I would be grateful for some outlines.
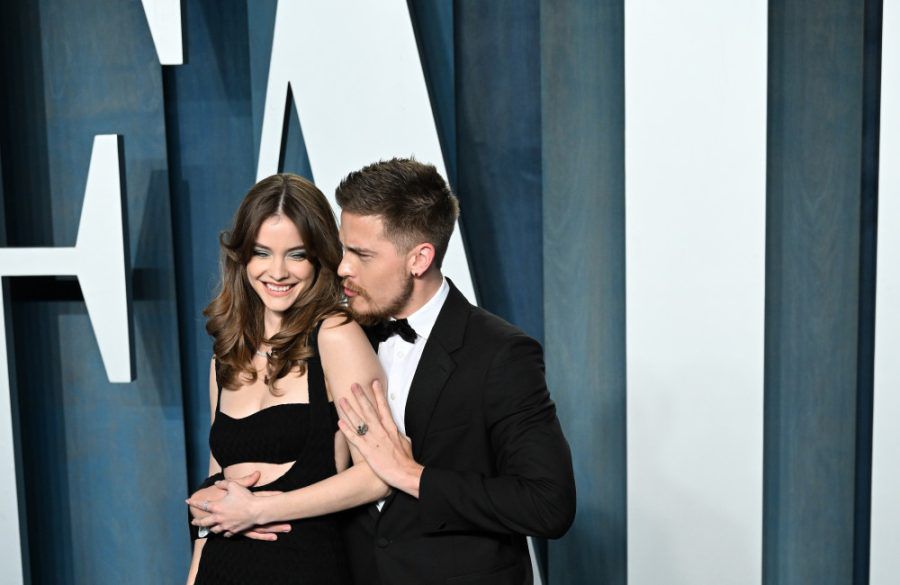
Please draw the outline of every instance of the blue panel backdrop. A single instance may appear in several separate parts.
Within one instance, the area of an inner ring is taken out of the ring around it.
[[[578,513],[573,527],[561,541],[549,543],[549,583],[596,583],[624,585],[626,581],[625,311],[624,13],[623,2],[577,2],[561,6],[551,0],[542,1],[543,205],[545,324],[547,373],[573,453],[578,497]]]
[[[869,583],[869,569],[872,491],[874,361],[875,339],[875,317],[879,156],[879,136],[881,93],[882,0],[865,0],[863,81],[862,160],[861,176],[859,303],[859,312],[856,429],[854,555],[854,583],[858,585]]]
[[[455,41],[457,181],[456,189],[461,203],[461,222],[476,288],[482,306],[517,325],[539,340],[543,340],[543,313],[541,167],[540,40],[539,2],[535,0],[500,0],[490,3],[468,0],[455,3]]]
[[[94,134],[119,133],[124,137],[129,241],[133,277],[136,381],[129,384],[109,384],[78,287],[71,281],[57,283],[53,279],[19,280],[13,288],[14,342],[17,347],[18,392],[33,583],[157,583],[181,580],[187,560],[181,494],[186,480],[181,390],[161,73],[141,5],[99,0],[78,3],[44,0],[4,6],[4,119],[2,151],[12,156],[4,161],[4,192],[9,194],[6,220],[13,245],[71,246],[75,240]]]
[[[277,8],[278,0],[261,0],[249,2],[245,1],[247,14],[249,62],[250,72],[250,91],[252,108],[253,152],[254,174],[255,175],[261,137],[264,106],[274,33],[274,26]]]
[[[43,76],[35,73],[43,70],[38,8],[37,3],[20,4],[2,3],[0,7],[0,59],[3,82],[0,86],[3,107],[0,131],[0,150],[3,156],[4,210],[4,245],[45,245],[53,240],[49,231],[50,213],[48,197],[49,185],[44,108],[44,89]],[[42,481],[53,481],[59,491],[67,490],[67,481],[63,476],[65,460],[54,453],[61,451],[61,425],[56,409],[47,409],[44,433],[28,433],[26,418],[19,407],[18,453],[24,452],[23,439],[27,440],[29,452],[40,452],[45,461]],[[45,581],[69,579],[71,569],[63,567],[70,555],[70,538],[58,538],[48,550],[36,551],[34,557],[61,567],[51,575],[47,569],[37,572],[37,576],[45,575]],[[9,367],[14,378],[17,364],[15,314],[23,314],[23,301],[13,303],[11,297],[12,281],[3,283]],[[34,499],[35,495],[28,497],[28,485],[34,482],[33,477],[41,469],[29,460],[17,461],[21,523],[23,529],[27,528],[29,516],[27,502]],[[59,498],[51,497],[44,502],[50,515],[59,517],[54,528],[70,531],[64,505]],[[27,391],[16,379],[10,383],[12,401],[35,405],[36,401],[25,396],[21,402],[17,395]],[[22,530],[25,579],[31,579],[28,532]],[[49,320],[37,318],[33,323],[46,336],[57,334]],[[52,385],[41,394],[58,403],[55,375],[50,375]],[[47,368],[58,370],[57,360],[28,376],[31,381],[36,375],[47,380]],[[27,197],[14,197],[11,193],[27,193]]]
[[[255,176],[277,0],[182,0],[187,64],[164,69],[159,65],[140,0],[0,2],[0,149],[2,224],[9,245],[71,246],[75,239],[94,134],[122,133],[125,145],[129,236],[135,304],[136,382],[118,385],[108,383],[76,281],[50,278],[13,280],[10,286],[23,466],[32,583],[169,583],[183,580],[189,552],[182,497],[207,471],[209,341],[201,312],[216,287],[219,235]],[[625,494],[623,1],[407,0],[449,176],[462,204],[462,227],[480,303],[547,344],[548,379],[576,459],[580,513],[570,534],[549,546],[548,584],[626,582]],[[766,584],[866,583],[872,337],[881,0],[770,0],[770,22],[767,267],[764,570]],[[283,169],[310,176],[300,117],[290,108]]]
[[[457,183],[457,148],[455,72],[454,31],[454,0],[409,0],[408,5],[418,45],[424,73],[449,181],[455,190]]]
[[[184,2],[184,16],[190,33],[186,35],[187,63],[164,69],[167,140],[169,156],[178,298],[183,382],[190,484],[195,485],[207,476],[209,451],[207,439],[210,419],[208,386],[211,345],[202,311],[211,299],[217,283],[219,250],[218,235],[229,223],[233,213],[255,176],[253,149],[246,0],[231,0],[215,4],[193,0]]]
[[[764,577],[766,583],[867,583],[857,551],[866,552],[867,534],[858,535],[858,512],[867,513],[868,478],[858,485],[857,468],[866,469],[872,434],[856,427],[871,416],[871,380],[859,374],[871,369],[871,359],[859,350],[871,345],[871,292],[873,271],[863,269],[871,263],[872,246],[861,240],[861,228],[871,235],[873,214],[860,215],[864,199],[872,199],[871,182],[878,175],[873,143],[877,144],[877,133],[863,131],[864,119],[871,123],[865,104],[877,107],[877,101],[865,98],[863,60],[866,30],[864,2],[787,0],[770,2],[769,89],[765,408]]]

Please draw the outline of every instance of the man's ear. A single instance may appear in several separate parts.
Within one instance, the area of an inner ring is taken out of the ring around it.
[[[413,276],[418,277],[424,274],[431,266],[434,261],[435,255],[435,249],[433,244],[425,242],[417,245],[410,251],[407,262],[409,271]]]

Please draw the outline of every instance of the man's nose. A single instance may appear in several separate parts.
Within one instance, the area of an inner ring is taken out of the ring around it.
[[[338,266],[337,273],[339,277],[345,278],[351,276],[351,271],[349,262],[346,253],[342,258],[342,259]]]

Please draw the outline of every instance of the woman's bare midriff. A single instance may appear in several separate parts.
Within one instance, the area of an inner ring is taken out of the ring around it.
[[[258,486],[264,486],[273,482],[285,474],[292,466],[293,462],[278,464],[255,462],[244,462],[229,466],[222,471],[226,479],[237,479],[248,475],[256,471],[260,471],[260,477],[256,484]]]

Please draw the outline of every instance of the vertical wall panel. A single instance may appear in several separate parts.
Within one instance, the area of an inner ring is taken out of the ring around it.
[[[625,2],[627,362],[628,390],[628,577],[630,585],[683,584],[759,584],[761,562],[766,115],[766,2],[724,3],[713,0],[694,0],[687,2]]]
[[[764,575],[766,584],[845,584],[853,582],[854,563],[857,447],[857,410],[860,297],[860,219],[863,160],[863,78],[864,3],[851,0],[772,0],[770,4],[768,163],[767,204],[765,489]]]
[[[43,50],[40,34],[38,2],[16,3],[0,3],[0,26],[2,30],[0,37],[3,82],[0,86],[1,103],[3,108],[0,124],[0,136],[2,140],[5,217],[18,219],[6,226],[6,244],[21,246],[47,245],[51,241],[50,230],[51,217],[47,196],[50,180],[47,164],[46,121],[43,113],[45,89],[43,76],[36,73],[43,69]],[[11,196],[19,190],[29,193],[29,198]],[[78,216],[76,211],[69,220],[77,224]]]
[[[881,48],[882,0],[864,0],[863,79],[863,105],[861,162],[859,268],[857,367],[856,439],[854,469],[854,523],[853,584],[868,585],[871,521],[872,441],[874,374],[877,249],[877,225],[880,109],[881,91]]]
[[[461,223],[467,247],[472,250],[469,259],[474,281],[478,287],[480,305],[515,324],[539,340],[543,340],[541,236],[542,215],[541,192],[540,25],[538,0],[457,0],[455,7],[455,40],[456,102],[458,181],[457,188],[461,204]]]
[[[255,0],[246,2],[247,8],[247,17],[251,87],[252,121],[254,155],[253,160],[258,161],[266,94],[271,58],[278,0]]]
[[[900,570],[900,435],[900,228],[900,165],[896,164],[900,157],[900,1],[885,0],[883,15],[881,130],[880,159],[885,162],[880,166],[876,325],[871,536],[870,585],[889,585],[896,583]]]
[[[433,112],[444,159],[447,176],[452,188],[456,189],[457,179],[456,106],[454,51],[454,0],[408,0],[408,4]]]
[[[178,301],[185,412],[187,419],[187,445],[190,485],[195,486],[208,475],[209,387],[209,362],[212,350],[202,311],[211,299],[218,284],[219,232],[228,228],[233,214],[249,187],[254,183],[255,159],[252,139],[249,59],[246,0],[231,0],[214,4],[197,0],[184,0],[185,23],[190,27],[186,40],[188,59],[184,65],[164,68],[166,125],[175,253],[174,258],[178,281]]]
[[[547,378],[565,431],[572,448],[578,495],[578,512],[574,525],[562,540],[549,542],[549,584],[592,583],[625,585],[626,577],[625,354],[624,110],[623,3],[583,1],[562,4],[546,0],[541,4],[543,170],[544,301]]]
[[[12,329],[11,299],[8,293],[8,278],[0,282],[0,368],[0,414],[0,434],[0,444],[3,473],[0,519],[4,525],[3,533],[0,537],[0,578],[11,585],[30,582],[29,559],[27,544],[27,511],[25,505],[26,494],[22,469],[22,444],[18,429],[19,408],[16,392],[14,339]],[[6,247],[6,239],[2,163],[3,157],[0,153],[0,246]],[[0,66],[0,76],[4,72]]]
[[[0,3],[0,80],[0,143],[3,189],[3,224],[0,228],[3,246],[45,244],[51,240],[49,233],[50,211],[46,194],[49,189],[45,120],[43,113],[44,97],[43,77],[32,72],[42,70],[43,55],[38,24],[39,15],[37,3],[8,3]],[[21,546],[3,547],[0,560],[4,565],[3,578],[15,583],[19,573],[29,579],[28,545],[25,470],[21,457],[22,451],[20,411],[17,407],[18,383],[12,378],[10,384],[9,406],[13,420],[13,432],[9,436],[19,444],[14,446],[17,469],[18,510],[20,530],[14,537],[19,539]],[[16,373],[14,324],[14,306],[10,293],[13,282],[8,278],[0,286],[3,301],[7,355],[0,355],[0,359],[7,360],[7,370],[14,378]],[[27,198],[12,196],[20,190],[33,195]],[[46,505],[56,506],[56,499],[50,499]],[[50,435],[55,429],[51,427],[45,434]],[[30,443],[28,449],[33,451],[36,446]],[[7,217],[18,220],[7,222]]]

